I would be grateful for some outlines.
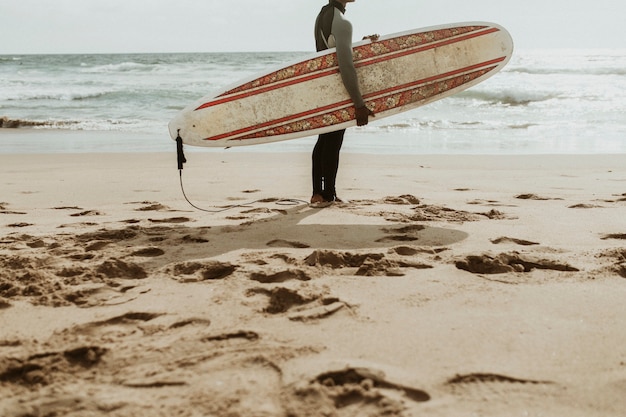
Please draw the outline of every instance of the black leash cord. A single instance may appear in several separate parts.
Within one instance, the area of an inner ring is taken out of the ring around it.
[[[177,142],[177,160],[181,190],[186,201],[195,209],[203,212],[212,213],[221,213],[236,208],[248,207],[253,204],[261,202],[264,200],[257,200],[247,203],[229,206],[221,209],[206,209],[198,207],[190,201],[185,192],[182,178],[183,164],[187,162],[187,161],[184,155],[182,138],[180,136],[180,128],[177,133],[176,144]],[[276,204],[286,206],[296,206],[302,204],[308,204],[306,201],[294,199],[283,199],[276,201]]]
[[[199,207],[191,202],[187,196],[185,192],[182,177],[182,168],[179,172],[180,184],[182,193],[185,199],[191,206],[197,210],[204,212],[211,213],[219,213],[231,210],[237,208],[242,208],[249,207],[254,204],[264,202],[264,200],[257,200],[246,203],[235,205],[233,205],[219,209],[206,209]],[[283,206],[295,206],[303,204],[309,204],[305,201],[296,199],[281,199],[276,201],[275,200],[275,204]]]

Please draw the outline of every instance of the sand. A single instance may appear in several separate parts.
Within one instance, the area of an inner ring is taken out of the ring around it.
[[[182,198],[174,155],[164,153],[0,155],[0,416],[32,416],[283,416],[624,416],[626,402],[626,155],[432,156],[343,154],[338,182],[344,202],[322,209],[308,208],[310,163],[308,154],[222,153],[188,153],[183,178],[187,195],[197,206],[220,212],[209,213],[193,209]]]

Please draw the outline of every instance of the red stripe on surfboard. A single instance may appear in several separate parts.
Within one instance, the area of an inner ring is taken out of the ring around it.
[[[338,110],[352,106],[352,101],[349,99],[343,101],[304,112],[299,113],[241,129],[203,139],[207,141],[216,141],[230,137],[242,135],[257,130],[261,130],[265,128],[280,125],[289,121],[294,121],[305,118],[312,115],[319,114],[332,110]],[[505,60],[506,57],[499,58],[452,71],[409,83],[368,94],[363,97],[367,100],[380,96],[389,95],[413,88],[449,78],[481,68],[497,64]]]
[[[366,100],[380,95],[384,95],[395,92],[415,87],[421,84],[426,84],[457,75],[484,67],[497,64],[505,60],[507,57],[502,57],[474,65],[459,69],[413,82],[379,91],[374,93],[370,93],[364,96]]]
[[[313,114],[320,113],[334,109],[337,107],[347,107],[351,105],[352,101],[350,100],[345,100],[345,101],[322,107],[310,111],[304,112],[298,114],[276,119],[249,127],[240,129],[236,131],[214,136],[210,138],[205,138],[204,141],[215,141],[229,137],[247,133],[251,131],[265,128],[286,122],[290,120],[299,119]]]
[[[430,31],[399,34],[393,37],[372,42],[366,42],[361,45],[354,47],[355,62],[364,61],[371,58],[437,42],[447,39],[455,38],[467,33],[477,32],[490,26],[461,26],[436,29]],[[219,95],[221,97],[252,90],[309,74],[332,68],[337,66],[336,54],[326,52],[326,54],[318,55],[306,61],[302,61],[280,69],[235,87]]]
[[[406,56],[417,53],[460,42],[466,40],[475,38],[493,33],[499,31],[498,27],[467,34],[437,42],[438,43],[415,47],[381,56],[377,58],[370,58],[360,62],[354,63],[356,67],[366,66],[371,65],[400,57]]]
[[[334,68],[329,70],[325,70],[324,72],[312,74],[301,78],[293,79],[283,82],[278,85],[276,84],[251,91],[215,100],[202,105],[194,110],[199,110],[247,97],[275,90],[287,86],[298,84],[305,81],[308,81],[319,78],[339,72],[338,68]]]
[[[203,104],[194,110],[196,111],[259,94],[275,90],[282,87],[294,85],[299,83],[316,79],[333,74],[338,73],[340,69],[336,68],[328,69],[298,78],[288,80],[252,90],[217,99]],[[490,34],[499,31],[498,27],[489,29],[463,35],[424,46],[410,48],[403,51],[388,54],[375,58],[370,58],[360,62],[355,63],[355,67],[362,67],[375,64],[396,58],[413,54],[425,51]]]

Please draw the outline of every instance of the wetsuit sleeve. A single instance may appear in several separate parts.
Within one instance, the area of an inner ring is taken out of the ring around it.
[[[332,33],[335,38],[337,57],[342,80],[354,104],[357,108],[365,106],[360,90],[356,71],[353,60],[352,49],[352,26],[350,22],[337,15],[333,21],[332,29]]]

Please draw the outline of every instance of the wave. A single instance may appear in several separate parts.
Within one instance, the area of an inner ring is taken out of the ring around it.
[[[75,91],[68,91],[70,87],[65,90],[61,91],[35,91],[7,92],[6,95],[0,92],[0,100],[9,101],[43,101],[47,100],[56,101],[64,101],[68,102],[73,101],[80,101],[104,98],[110,96],[115,96],[121,93],[125,93],[114,90]]]
[[[6,98],[7,101],[31,101],[46,100],[69,101],[78,101],[91,99],[96,98],[100,98],[108,93],[93,93],[89,94],[73,93],[59,93],[57,94],[35,94],[26,96],[18,97],[19,96]]]
[[[522,123],[518,124],[511,124],[507,126],[508,128],[518,130],[527,130],[533,127],[539,126],[539,124],[537,123]]]
[[[504,69],[503,73],[515,73],[533,75],[545,75],[592,76],[626,76],[626,50],[609,50],[533,50],[517,53],[511,63]]]
[[[546,101],[565,98],[561,94],[545,91],[519,91],[511,90],[491,91],[475,89],[460,93],[457,97],[458,99],[473,100],[486,103],[491,105],[514,106],[527,106],[533,103],[545,102]]]
[[[492,119],[486,120],[454,120],[446,118],[438,118],[439,115],[431,115],[418,118],[413,117],[393,121],[389,123],[374,124],[360,129],[368,133],[391,132],[400,132],[429,131],[445,130],[468,131],[503,130],[528,130],[539,125],[538,123],[521,121],[517,122],[513,122],[505,119],[497,120]]]
[[[88,64],[84,63],[81,64],[82,70],[80,70],[84,73],[113,73],[142,72],[146,72],[153,71],[158,65],[153,65],[134,62],[123,62],[121,63],[101,65],[90,67]]]
[[[591,68],[587,67],[575,68],[569,68],[525,67],[513,67],[506,70],[507,73],[516,73],[534,75],[576,75],[587,76],[591,75],[602,76],[626,76],[626,68],[621,67],[601,67]]]
[[[22,128],[72,130],[97,131],[151,131],[157,128],[164,131],[157,121],[133,119],[117,120],[110,119],[102,120],[91,119],[81,120],[43,120],[15,119],[4,116],[0,118],[0,129],[18,129]]]
[[[9,118],[5,116],[6,117],[0,117],[0,128],[8,128],[10,129],[28,127],[52,127],[58,122],[48,121],[37,121],[33,120],[13,119]]]

